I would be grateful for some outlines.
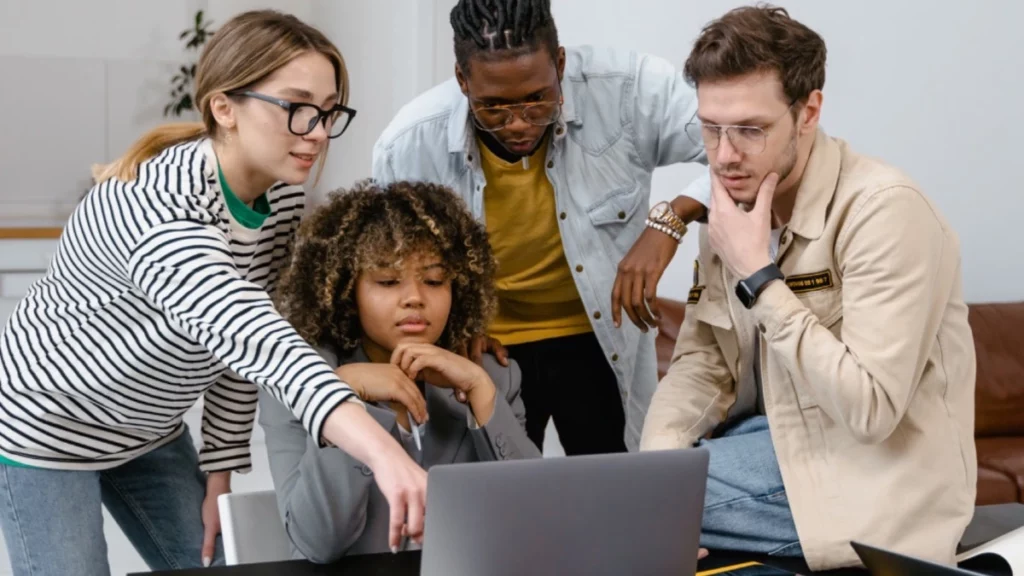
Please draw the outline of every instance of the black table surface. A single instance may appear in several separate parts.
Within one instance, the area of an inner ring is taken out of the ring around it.
[[[145,574],[161,576],[343,576],[353,575],[374,576],[418,576],[420,567],[420,552],[404,552],[397,554],[378,554],[347,557],[338,562],[327,565],[320,565],[301,560],[286,561],[213,568],[129,574],[128,576],[141,576]],[[1004,504],[979,507],[961,542],[960,550],[971,549],[1024,525],[1024,504]],[[801,560],[773,558],[761,556],[712,551],[711,555],[699,563],[698,570],[708,570],[750,561],[755,561],[800,574],[812,574]],[[829,576],[864,575],[865,571],[855,568],[815,573]]]

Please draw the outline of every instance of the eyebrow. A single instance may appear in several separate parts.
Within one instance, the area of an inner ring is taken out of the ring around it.
[[[547,95],[549,89],[545,88],[531,93],[519,99],[510,99],[499,97],[486,97],[477,99],[485,104],[504,105],[517,104],[526,101],[538,100]]]
[[[287,87],[282,90],[282,93],[302,100],[313,101],[314,95],[307,90],[291,87]],[[337,102],[339,97],[338,93],[334,93],[324,100],[326,102]]]
[[[762,127],[772,122],[771,120],[758,117],[748,117],[734,123],[722,124],[708,120],[710,119],[705,118],[698,114],[697,117],[701,123],[710,125],[733,126]]]
[[[437,268],[444,269],[445,267],[443,263],[439,262],[437,263],[431,264],[423,267],[421,270],[426,271]]]

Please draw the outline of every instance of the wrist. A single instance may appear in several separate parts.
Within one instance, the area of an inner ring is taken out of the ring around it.
[[[208,487],[214,487],[230,489],[231,479],[231,471],[222,471],[220,472],[212,472],[208,474],[206,482]]]
[[[670,204],[672,210],[684,223],[689,224],[700,219],[705,215],[707,210],[705,206],[698,201],[687,196],[677,196]]]
[[[745,263],[742,268],[737,268],[737,273],[740,279],[747,279],[759,271],[775,263],[769,257],[764,257],[763,259],[753,260],[749,263]]]

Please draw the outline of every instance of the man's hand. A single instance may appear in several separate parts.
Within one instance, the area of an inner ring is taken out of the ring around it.
[[[642,331],[646,333],[649,329],[657,327],[660,317],[656,301],[657,285],[665,269],[676,253],[679,244],[673,237],[647,226],[619,265],[612,292],[612,317],[616,327],[621,326],[621,314],[623,307],[631,321]]]
[[[500,364],[505,367],[508,367],[508,351],[497,339],[484,335],[479,335],[473,338],[469,346],[468,356],[471,360],[481,366],[483,354],[489,352],[494,355]]]
[[[708,219],[708,230],[711,247],[721,258],[726,267],[740,278],[745,279],[772,262],[770,251],[770,239],[772,224],[772,202],[779,175],[771,173],[762,182],[758,192],[754,207],[748,212],[737,206],[718,177],[711,172],[712,196]]]
[[[206,493],[202,506],[202,519],[204,527],[204,535],[202,547],[202,563],[204,567],[209,567],[213,560],[215,552],[216,536],[221,533],[221,528],[218,505],[218,497],[222,494],[230,493],[230,472],[216,472],[208,475]]]
[[[660,316],[656,299],[658,283],[664,271],[674,256],[678,247],[678,242],[670,236],[655,229],[646,228],[619,265],[612,293],[612,318],[616,327],[621,327],[622,311],[623,307],[631,321],[644,332],[659,325]],[[698,201],[686,196],[680,196],[671,202],[671,209],[685,224],[689,224],[706,214],[706,207]]]

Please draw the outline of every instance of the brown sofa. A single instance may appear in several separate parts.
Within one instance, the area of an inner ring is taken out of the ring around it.
[[[976,345],[977,363],[975,432],[979,467],[977,505],[1017,502],[1024,503],[1024,303],[971,304],[969,319]],[[670,363],[673,349],[685,311],[684,302],[660,298],[659,307],[663,318],[656,344],[658,360],[659,376],[663,376]]]

